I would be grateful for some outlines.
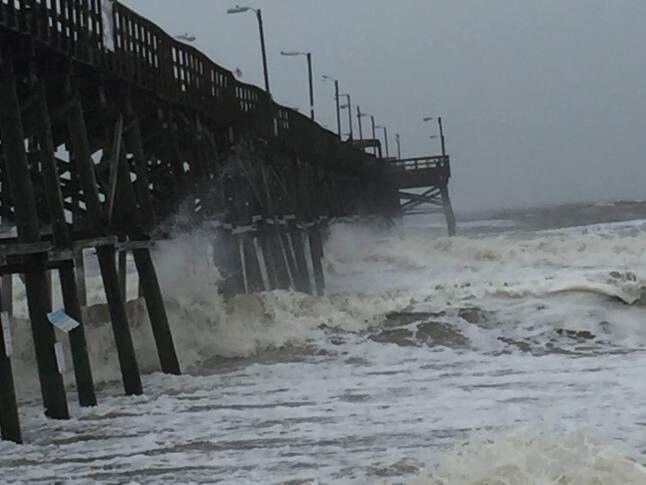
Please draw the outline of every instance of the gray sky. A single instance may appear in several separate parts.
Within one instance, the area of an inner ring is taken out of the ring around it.
[[[314,58],[316,107],[319,120],[335,131],[333,87],[319,80],[323,73],[339,78],[342,91],[351,93],[353,102],[388,126],[393,151],[395,132],[401,134],[404,157],[439,153],[439,142],[427,138],[436,132],[436,126],[420,123],[423,115],[444,115],[447,143],[453,166],[452,195],[458,210],[617,198],[646,198],[646,135],[646,65],[644,61],[646,2],[641,0],[254,0],[244,3],[240,4],[262,8],[268,49],[271,89],[277,102],[308,112],[307,76],[304,58],[281,57],[280,50],[312,51]],[[189,32],[198,37],[194,45],[225,67],[243,71],[242,81],[263,85],[256,18],[251,14],[226,15],[226,9],[237,2],[222,0],[126,0],[126,4],[174,34]]]

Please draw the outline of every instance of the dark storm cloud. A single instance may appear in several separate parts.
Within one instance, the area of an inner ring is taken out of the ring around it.
[[[459,209],[613,198],[639,198],[645,193],[646,167],[643,157],[646,148],[643,46],[646,42],[643,20],[646,16],[646,2],[611,0],[437,0],[253,0],[247,5],[262,8],[267,36],[272,91],[277,102],[308,111],[305,59],[280,57],[280,49],[313,51],[316,77],[316,102],[319,119],[331,129],[336,128],[332,87],[319,80],[322,73],[338,77],[355,102],[388,126],[394,147],[394,133],[400,133],[405,157],[440,151],[436,141],[427,139],[435,127],[420,123],[423,115],[445,115],[448,148],[453,158],[453,199]],[[189,32],[197,36],[195,45],[228,69],[241,69],[245,81],[262,85],[257,28],[252,14],[226,15],[226,9],[236,3],[220,0],[131,0],[124,2],[174,34]]]

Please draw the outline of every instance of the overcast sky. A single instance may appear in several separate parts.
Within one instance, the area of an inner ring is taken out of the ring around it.
[[[272,92],[277,102],[308,112],[307,72],[304,58],[280,57],[280,50],[312,51],[314,59],[316,108],[319,120],[335,131],[333,87],[321,81],[321,73],[339,78],[342,91],[351,93],[353,102],[388,126],[393,151],[395,133],[400,133],[404,157],[439,153],[439,142],[429,139],[437,127],[420,122],[424,115],[443,115],[453,170],[452,195],[458,210],[620,198],[646,198],[646,87],[646,65],[644,61],[646,1],[640,0],[253,0],[243,4],[263,9]],[[194,44],[227,69],[241,69],[243,81],[262,85],[262,72],[256,19],[253,14],[226,15],[226,10],[237,2],[222,0],[126,0],[126,4],[174,34],[188,32],[198,37]]]

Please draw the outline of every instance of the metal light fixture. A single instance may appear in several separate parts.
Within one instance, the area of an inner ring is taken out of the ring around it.
[[[237,5],[235,7],[227,9],[227,13],[230,14],[241,13],[246,12],[251,10],[253,11],[257,10],[251,7],[245,7]]]
[[[259,30],[261,45],[262,60],[265,85],[265,89],[270,95],[269,78],[267,63],[266,48],[264,34],[262,15],[261,9],[237,5],[236,6],[227,10],[227,14],[236,14],[251,11],[255,12],[257,18]]]
[[[342,137],[341,130],[340,104],[339,87],[339,81],[331,76],[323,74],[321,79],[324,81],[330,81],[334,82],[335,90],[335,102],[336,106],[337,126],[337,132],[340,139]]]
[[[194,34],[185,33],[175,36],[174,38],[178,40],[190,43],[195,41],[196,40],[196,36],[192,35]]]
[[[376,128],[378,129],[382,129],[384,133],[385,145],[386,154],[386,158],[390,157],[389,156],[389,145],[388,138],[387,127],[382,125],[377,125]]]
[[[348,123],[350,135],[349,134],[349,139],[353,141],[353,134],[352,111],[352,107],[351,96],[348,94],[341,94],[338,96],[345,97],[347,101],[346,105],[341,106],[341,109],[347,109],[348,111]]]
[[[310,52],[292,51],[281,51],[281,55],[286,56],[305,56],[307,60],[308,69],[309,85],[310,109],[310,116],[313,121],[315,119],[314,106],[313,76],[312,75],[312,56]]]
[[[441,143],[441,151],[443,156],[446,156],[446,150],[444,132],[443,127],[442,116],[434,117],[428,116],[423,118],[422,122],[427,122],[437,120],[438,124],[439,132],[439,136]],[[430,139],[438,138],[438,135],[431,135]]]

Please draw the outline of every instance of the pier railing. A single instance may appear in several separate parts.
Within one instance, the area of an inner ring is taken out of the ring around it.
[[[442,168],[448,168],[450,163],[448,155],[439,155],[441,156],[436,156],[417,158],[402,159],[389,162],[389,170],[397,170],[412,171]]]
[[[29,36],[31,40],[43,44],[75,60],[107,71],[140,88],[145,89],[167,100],[205,112],[225,123],[261,118],[267,121],[275,137],[301,138],[324,132],[333,140],[335,135],[298,112],[274,103],[269,94],[259,87],[238,81],[232,72],[215,63],[199,50],[174,39],[152,22],[119,3],[108,0],[0,0],[0,26]]]

